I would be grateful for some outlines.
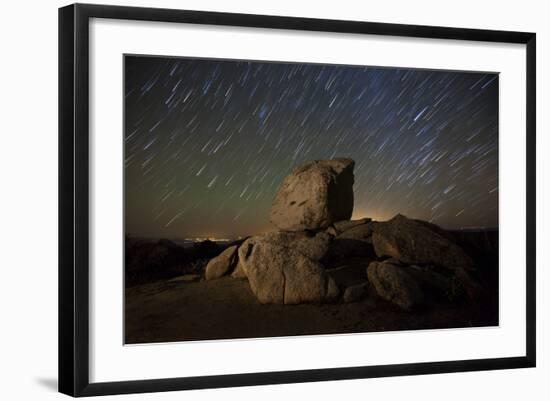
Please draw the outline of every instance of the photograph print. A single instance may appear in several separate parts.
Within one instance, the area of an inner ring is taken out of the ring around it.
[[[124,55],[124,332],[126,344],[436,329],[497,326],[499,322],[499,261],[498,257],[499,197],[499,75],[495,72],[433,70],[391,67]]]

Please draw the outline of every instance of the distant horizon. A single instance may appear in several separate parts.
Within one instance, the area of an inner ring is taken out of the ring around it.
[[[294,167],[311,160],[347,157],[355,160],[355,203],[353,219],[363,216],[384,222],[399,213],[453,230],[498,227],[498,114],[499,74],[333,65],[132,56],[124,57],[125,97],[125,232],[140,237],[163,238],[198,237],[238,237],[275,229],[268,220],[271,203],[284,178]]]
[[[214,235],[205,235],[185,234],[166,237],[158,236],[136,235],[130,232],[126,232],[126,236],[133,238],[156,240],[163,239],[183,241],[192,241],[197,242],[206,240],[219,241],[232,241],[260,234],[267,232],[278,231],[277,227],[273,226],[267,229],[244,235],[222,237]],[[497,226],[467,226],[454,228],[450,228],[443,226],[439,226],[447,231],[498,231],[499,227]],[[388,220],[372,220],[378,222],[383,222]],[[414,217],[406,216],[410,218],[415,219]],[[357,220],[356,218],[351,220]]]

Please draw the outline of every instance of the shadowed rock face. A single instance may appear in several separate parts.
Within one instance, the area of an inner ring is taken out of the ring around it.
[[[371,260],[376,258],[372,244],[372,237],[373,227],[376,223],[367,218],[359,220],[355,220],[336,222],[333,226],[326,230],[327,233],[332,232],[334,237],[325,261],[331,263],[342,261],[352,257],[363,257]]]
[[[405,310],[410,310],[423,302],[423,293],[415,277],[409,272],[409,268],[404,266],[399,266],[392,263],[384,262],[372,262],[368,267],[367,271],[369,281],[374,287],[379,295],[386,300],[396,304]]]
[[[453,272],[461,283],[470,298],[475,298],[479,290],[478,284],[471,278],[470,274],[475,268],[473,260],[455,243],[451,241],[449,235],[438,227],[428,223],[410,219],[400,214],[388,221],[377,223],[372,235],[372,241],[377,257],[392,257],[405,264],[432,264],[446,268]]]
[[[284,180],[273,202],[270,215],[272,223],[280,229],[289,231],[308,230],[315,230],[325,228],[337,221],[347,220],[351,217],[353,209],[353,187],[354,179],[353,170],[355,162],[351,159],[333,159],[308,162],[294,169]]]

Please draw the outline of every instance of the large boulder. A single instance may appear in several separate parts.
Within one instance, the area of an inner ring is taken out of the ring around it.
[[[469,271],[474,271],[474,264],[472,259],[455,243],[429,225],[417,220],[410,219],[402,215],[397,215],[389,221],[377,224],[372,236],[372,241],[377,257],[392,257],[406,264],[435,264],[453,269],[459,267]]]
[[[409,267],[386,262],[373,262],[368,266],[367,273],[369,282],[372,284],[379,296],[386,300],[395,304],[405,310],[410,310],[422,303],[424,300],[424,295],[414,275],[408,271]]]
[[[337,297],[339,292],[338,288],[335,283],[326,273],[321,264],[291,247],[284,246],[261,236],[248,238],[238,249],[240,267],[244,271],[247,277],[252,291],[260,303],[290,304],[307,303],[315,303],[329,301]]]
[[[332,240],[332,236],[324,232],[316,232],[304,231],[290,232],[279,231],[275,232],[268,232],[256,237],[256,241],[260,239],[264,242],[268,242],[278,246],[287,248],[291,247],[295,251],[300,253],[310,259],[315,261],[319,261],[325,257],[329,250],[329,246]],[[236,266],[231,275],[233,278],[242,279],[247,277],[246,272],[242,263],[238,261]]]
[[[315,261],[321,260],[327,253],[333,236],[325,232],[297,231],[275,231],[273,232],[268,232],[260,235],[262,241],[269,242],[282,247],[292,248],[294,250]]]
[[[429,223],[411,219],[399,214],[388,221],[376,224],[372,236],[372,241],[377,257],[393,257],[404,264],[433,265],[440,266],[451,270],[459,281],[461,282],[468,297],[475,298],[479,293],[479,285],[470,275],[476,269],[473,260],[464,252],[462,248],[452,241],[450,235],[440,228]]]
[[[214,258],[209,261],[206,267],[205,274],[205,279],[210,280],[218,278],[223,276],[227,274],[233,270],[236,264],[237,258],[237,251],[238,247],[235,245],[233,245],[224,250],[221,254]]]
[[[323,160],[308,162],[297,167],[285,178],[273,202],[270,217],[273,224],[282,230],[291,231],[324,229],[336,221],[347,220],[351,217],[353,209],[353,189],[354,177],[353,173],[354,163],[352,159],[343,159]]]

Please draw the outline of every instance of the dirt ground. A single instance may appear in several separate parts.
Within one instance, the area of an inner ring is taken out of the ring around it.
[[[173,279],[135,286],[126,289],[125,300],[125,340],[128,344],[199,340],[250,338],[306,335],[445,328],[491,326],[498,325],[498,297],[492,292],[474,304],[450,305],[435,305],[413,312],[406,312],[374,296],[370,296],[359,302],[312,305],[261,305],[252,294],[247,281],[225,277],[211,281],[204,281],[199,277],[182,276]]]

